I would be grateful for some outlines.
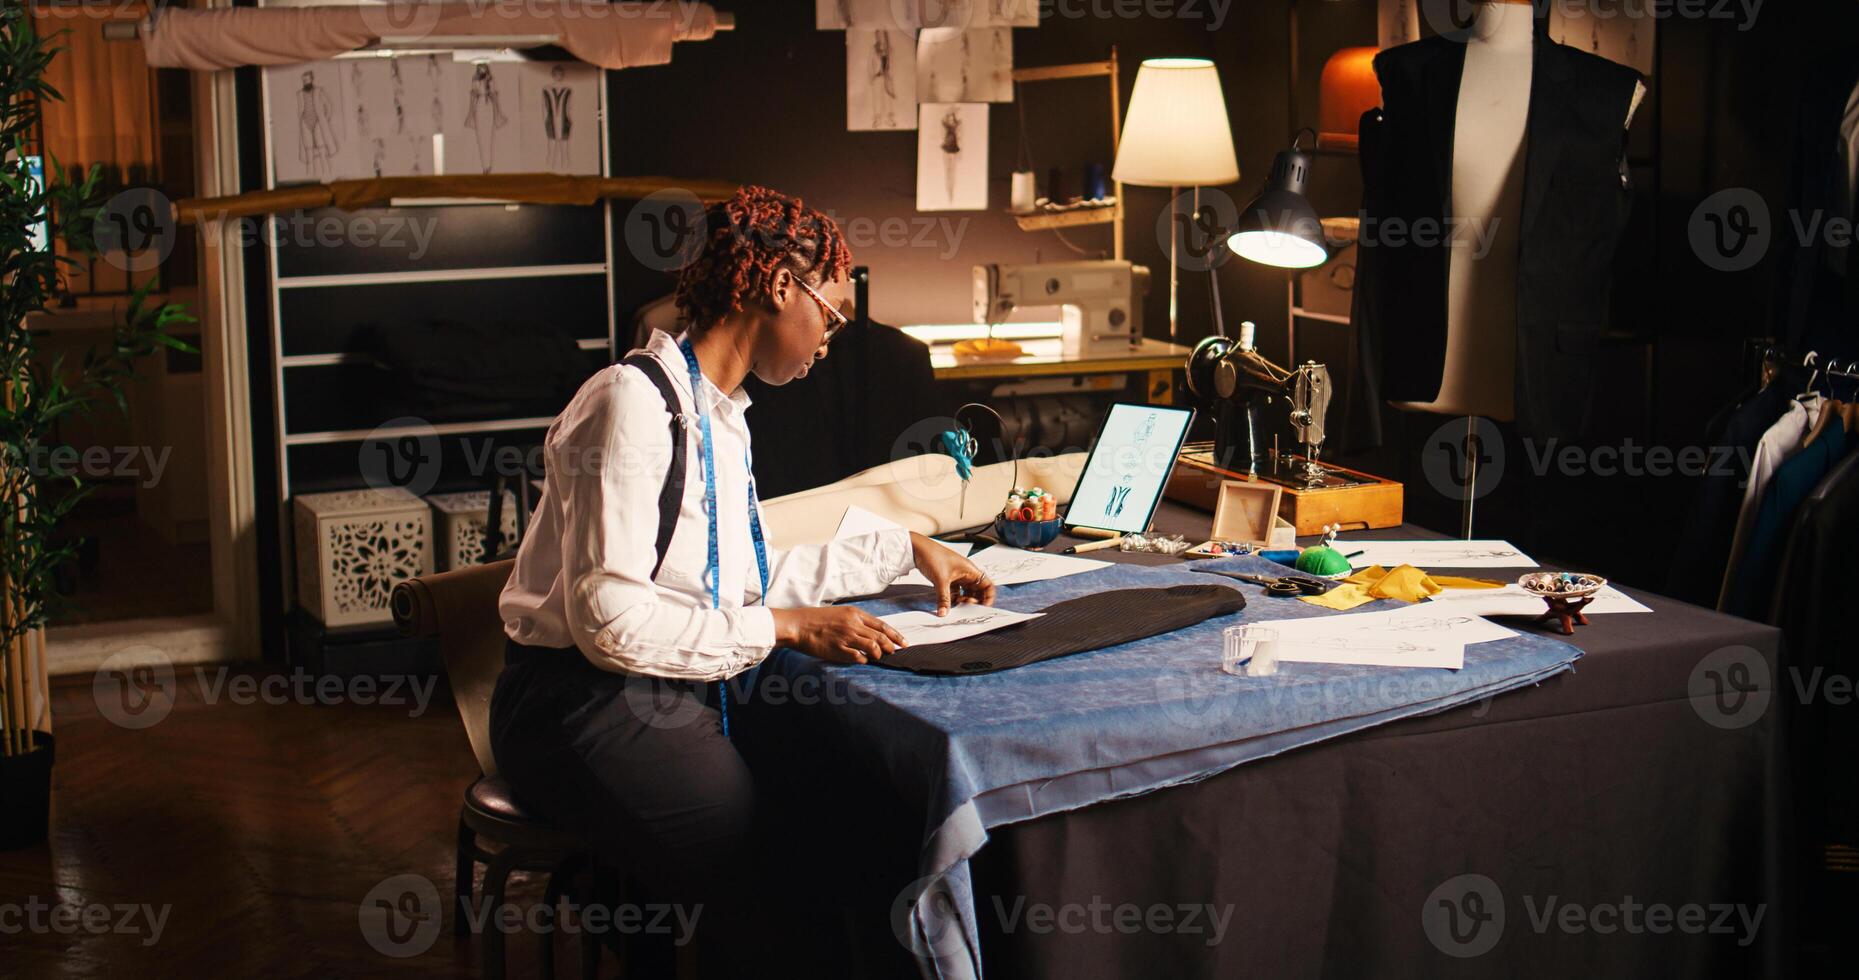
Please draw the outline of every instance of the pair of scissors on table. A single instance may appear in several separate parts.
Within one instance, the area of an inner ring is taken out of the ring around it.
[[[1268,595],[1281,598],[1294,598],[1307,595],[1323,595],[1334,587],[1334,583],[1311,577],[1299,575],[1276,577],[1213,569],[1202,569],[1196,568],[1191,571],[1223,576],[1263,586]]]

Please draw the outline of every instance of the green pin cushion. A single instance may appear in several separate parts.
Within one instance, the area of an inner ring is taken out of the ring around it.
[[[1321,576],[1347,575],[1352,569],[1350,563],[1338,550],[1326,545],[1319,545],[1303,549],[1296,562],[1296,567],[1299,571]]]

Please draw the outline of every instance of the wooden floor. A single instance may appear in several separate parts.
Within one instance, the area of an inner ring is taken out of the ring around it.
[[[478,774],[456,712],[441,681],[423,715],[403,706],[239,703],[203,703],[191,668],[180,668],[177,704],[161,722],[142,730],[123,729],[100,713],[88,675],[55,683],[56,751],[53,827],[48,845],[0,854],[0,977],[271,977],[478,976],[478,939],[454,940],[448,927],[425,953],[405,959],[386,958],[369,945],[360,928],[360,904],[370,889],[391,876],[416,873],[431,880],[442,898],[450,894],[455,825],[463,788]],[[141,912],[127,920],[128,932],[13,931],[23,908],[40,903],[75,907],[107,906],[112,926],[123,917],[117,906],[169,907],[158,943]],[[535,977],[535,936],[512,935],[507,959],[512,977]],[[575,951],[563,936],[558,957],[558,974],[573,976]],[[530,879],[515,894],[539,896],[540,883]]]

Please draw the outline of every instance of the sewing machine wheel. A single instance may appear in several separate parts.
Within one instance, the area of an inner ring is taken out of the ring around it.
[[[1234,346],[1234,341],[1220,336],[1210,336],[1200,341],[1193,350],[1186,365],[1186,380],[1191,393],[1204,402],[1209,403],[1221,394],[1217,382],[1217,374],[1225,356]]]

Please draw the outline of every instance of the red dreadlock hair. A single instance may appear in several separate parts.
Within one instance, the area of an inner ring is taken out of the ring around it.
[[[837,224],[828,215],[804,206],[801,200],[761,186],[743,186],[732,198],[705,208],[705,239],[700,254],[679,272],[675,301],[694,331],[700,332],[743,307],[744,298],[756,294],[784,265],[814,286],[847,276],[852,258]]]

